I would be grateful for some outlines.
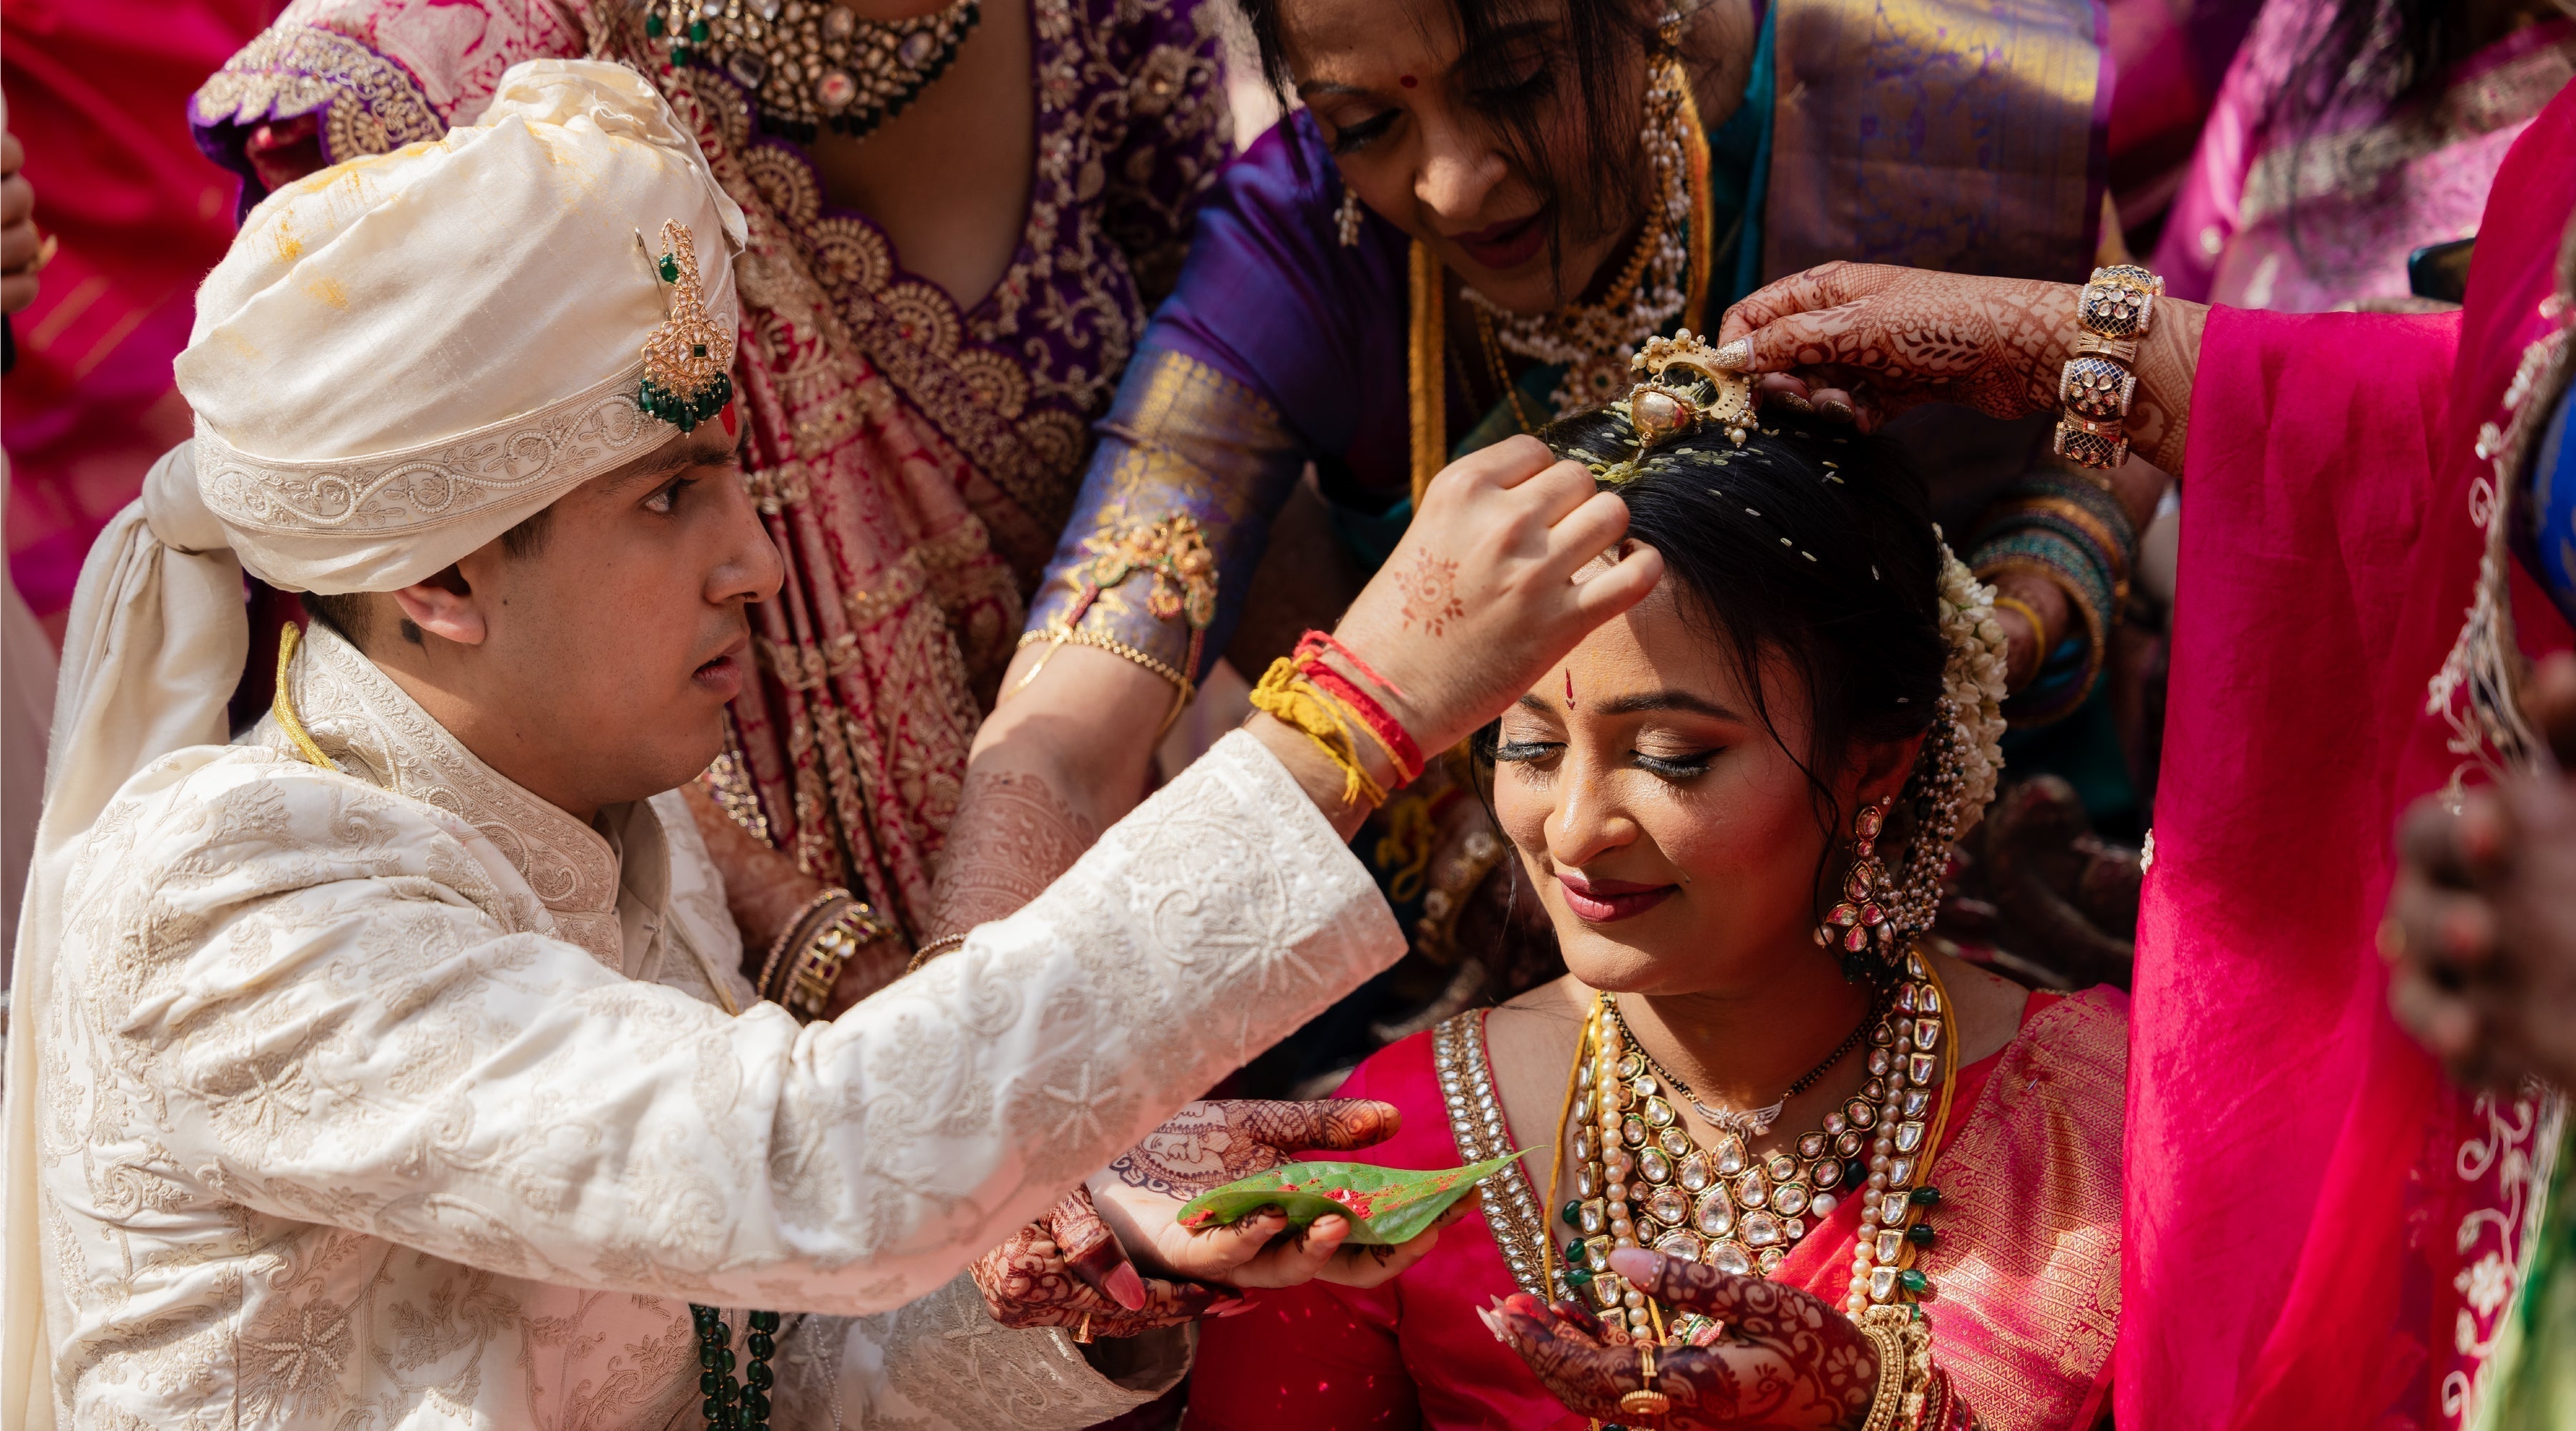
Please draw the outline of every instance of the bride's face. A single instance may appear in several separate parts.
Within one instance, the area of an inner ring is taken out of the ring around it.
[[[1569,51],[1564,0],[1526,0],[1501,6],[1500,22],[1476,52],[1465,52],[1448,0],[1280,0],[1280,37],[1299,97],[1315,115],[1344,182],[1364,203],[1425,245],[1479,293],[1509,310],[1547,312],[1584,292],[1624,238],[1629,224],[1590,213],[1579,188],[1551,201],[1512,152],[1500,114],[1533,117],[1549,152],[1541,160],[1552,173],[1579,173],[1587,150],[1585,112],[1574,77],[1563,73]],[[1621,114],[1642,108],[1646,59],[1641,47],[1616,84]]]
[[[1593,633],[1501,719],[1494,793],[1496,809],[1551,917],[1570,971],[1591,987],[1652,994],[1723,993],[1754,988],[1784,959],[1830,960],[1813,942],[1817,869],[1827,845],[1812,787],[1800,766],[1811,745],[1806,691],[1786,662],[1770,662],[1762,676],[1767,725],[1728,653],[1686,615],[1669,579],[1647,601]],[[1915,742],[1854,748],[1843,772],[1822,772],[1845,813],[1901,787]]]

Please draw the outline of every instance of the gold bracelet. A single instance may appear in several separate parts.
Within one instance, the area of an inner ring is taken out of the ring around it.
[[[1990,603],[1997,610],[2013,610],[2023,615],[2033,630],[2041,663],[2044,664],[2049,651],[2046,626],[2038,611],[2028,603],[2016,597],[1998,593],[1991,598]]]
[[[893,932],[892,927],[864,903],[854,901],[831,917],[804,942],[788,974],[781,1002],[791,1013],[809,1021],[821,1018],[846,963],[862,948]]]
[[[963,945],[969,936],[965,933],[954,933],[929,941],[919,947],[908,964],[905,972],[907,976],[917,972],[928,962]]]
[[[1914,1305],[1901,1303],[1882,1303],[1867,1308],[1858,1316],[1858,1327],[1878,1352],[1879,1372],[1870,1410],[1862,1431],[1888,1431],[1917,1424],[1932,1377],[1929,1328]]]
[[[781,969],[787,951],[799,944],[798,936],[812,916],[834,901],[852,899],[847,888],[830,887],[806,902],[782,927],[767,953],[755,986],[756,996],[775,1002],[783,1002],[778,991],[772,989],[772,981]]]
[[[1175,686],[1176,700],[1156,734],[1157,741],[1170,728],[1195,694],[1195,684],[1180,670],[1139,648],[1111,636],[1097,634],[1078,627],[1057,626],[1023,633],[1016,650],[1043,642],[1051,644],[1047,655],[1012,687],[1014,693],[1032,683],[1054,654],[1054,650],[1068,644],[1087,646],[1130,660]]]

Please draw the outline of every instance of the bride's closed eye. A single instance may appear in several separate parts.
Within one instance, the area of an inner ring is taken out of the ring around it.
[[[1638,767],[1667,780],[1678,781],[1690,779],[1706,773],[1715,757],[1722,753],[1722,748],[1713,748],[1686,755],[1656,755],[1641,751],[1631,751],[1631,758]]]

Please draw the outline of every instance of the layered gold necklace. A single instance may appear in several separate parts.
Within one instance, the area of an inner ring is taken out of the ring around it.
[[[1750,1145],[1766,1131],[1778,1106],[1749,1114],[1703,1113],[1718,1129],[1713,1145],[1704,1145],[1687,1129],[1671,1095],[1699,1104],[1632,1039],[1612,994],[1597,993],[1570,1075],[1554,1179],[1561,1226],[1546,1255],[1564,1266],[1563,1281],[1633,1339],[1679,1346],[1715,1333],[1714,1324],[1695,1312],[1676,1316],[1610,1271],[1607,1257],[1619,1247],[1643,1247],[1740,1275],[1769,1274],[1846,1199],[1863,1203],[1846,1310],[1853,1315],[1925,1285],[1911,1258],[1934,1237],[1920,1217],[1940,1200],[1924,1178],[1948,1110],[1947,1090],[1956,1059],[1954,1023],[1943,987],[1918,952],[1907,952],[1891,993],[1865,1024],[1868,1076],[1859,1091],[1786,1150],[1758,1152]],[[1782,1104],[1842,1060],[1848,1043],[1780,1100]]]

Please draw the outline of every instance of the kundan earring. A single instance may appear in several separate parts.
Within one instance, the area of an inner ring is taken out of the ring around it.
[[[1883,829],[1886,814],[1893,799],[1862,807],[1853,818],[1854,857],[1843,888],[1844,900],[1833,907],[1813,936],[1820,947],[1840,950],[1845,974],[1856,980],[1867,971],[1869,951],[1875,946],[1883,957],[1894,949],[1896,932],[1888,916],[1889,878],[1885,864],[1875,853],[1875,843]]]
[[[1345,183],[1341,200],[1336,216],[1338,240],[1341,247],[1357,247],[1362,220],[1362,211],[1354,191]]]

